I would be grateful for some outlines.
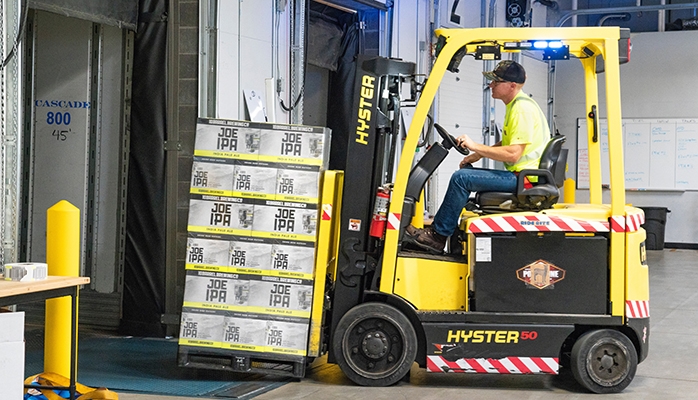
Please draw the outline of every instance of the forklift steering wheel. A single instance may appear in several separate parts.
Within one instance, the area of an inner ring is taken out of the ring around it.
[[[457,140],[442,127],[437,123],[435,123],[434,126],[439,134],[444,140],[441,144],[448,150],[453,147],[460,153],[466,156],[471,152],[469,150],[461,147],[457,145]]]

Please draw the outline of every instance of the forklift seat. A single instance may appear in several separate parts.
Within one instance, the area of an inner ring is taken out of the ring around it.
[[[517,180],[517,188],[515,193],[499,192],[479,192],[475,194],[474,204],[469,204],[467,209],[479,210],[484,213],[499,213],[515,211],[537,211],[550,208],[559,200],[559,188],[563,186],[565,178],[565,171],[568,151],[561,148],[566,139],[564,135],[555,135],[547,144],[541,157],[538,169],[528,169],[520,171]],[[527,177],[537,177],[537,182],[529,182],[533,186],[526,188]]]

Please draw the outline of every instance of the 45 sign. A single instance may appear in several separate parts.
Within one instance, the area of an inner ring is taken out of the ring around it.
[[[53,136],[59,141],[65,141],[68,137],[70,135],[75,133],[70,129],[54,129],[52,133],[52,137]]]

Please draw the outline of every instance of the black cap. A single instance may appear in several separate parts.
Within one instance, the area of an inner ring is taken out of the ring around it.
[[[499,63],[493,71],[487,72],[483,72],[483,75],[487,78],[494,81],[505,81],[523,84],[526,79],[525,69],[518,63],[510,60],[504,60]]]

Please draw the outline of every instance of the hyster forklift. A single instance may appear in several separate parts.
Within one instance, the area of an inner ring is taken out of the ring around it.
[[[619,393],[631,383],[638,363],[647,358],[649,338],[649,294],[643,210],[625,204],[619,65],[629,57],[629,33],[617,27],[584,27],[580,28],[490,28],[437,30],[436,58],[428,80],[414,86],[418,99],[408,134],[400,140],[395,116],[399,103],[400,83],[414,76],[414,64],[389,59],[359,57],[356,79],[355,128],[347,139],[345,169],[326,171],[322,188],[322,212],[319,224],[315,293],[310,329],[308,357],[328,354],[328,362],[337,364],[354,383],[369,386],[387,386],[406,378],[414,362],[429,372],[504,374],[558,374],[568,369],[582,386],[595,393]],[[440,256],[407,249],[402,240],[406,226],[422,224],[423,205],[420,199],[426,182],[451,149],[463,151],[445,129],[426,121],[437,90],[446,71],[456,72],[463,57],[496,60],[511,52],[523,52],[541,48],[544,59],[578,59],[584,67],[588,134],[590,204],[563,204],[557,202],[564,177],[563,136],[552,137],[537,168],[519,174],[538,177],[535,187],[520,186],[516,193],[478,193],[471,211],[463,212],[459,232],[451,238],[449,250]],[[597,68],[605,72],[611,204],[602,204]],[[416,164],[415,151],[425,126],[434,125],[443,141],[433,143]]]

